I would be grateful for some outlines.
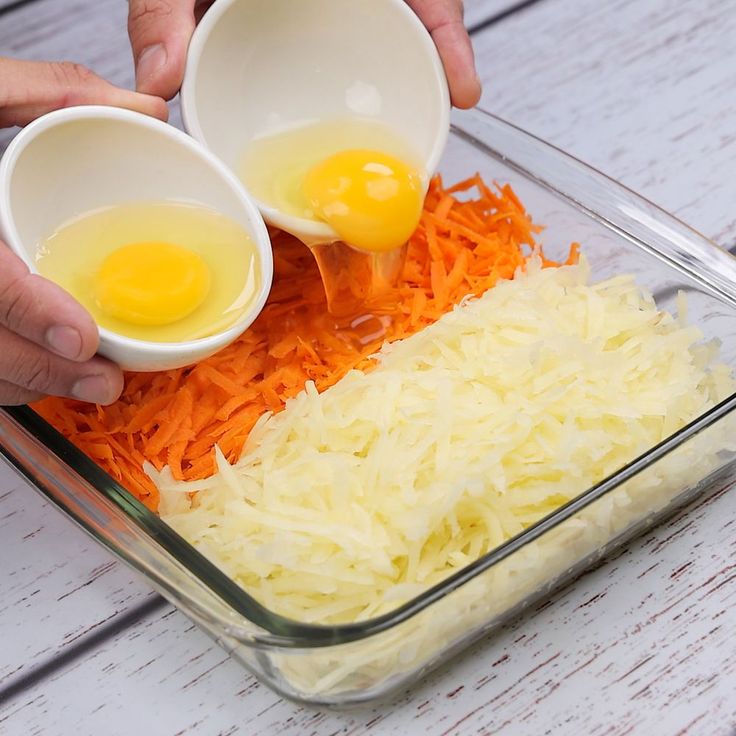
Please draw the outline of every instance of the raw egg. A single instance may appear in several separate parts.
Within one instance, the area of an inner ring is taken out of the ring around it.
[[[141,242],[120,247],[105,258],[94,277],[95,299],[100,309],[111,317],[136,325],[167,325],[182,319],[199,307],[209,293],[211,278],[210,271],[203,258],[195,252],[174,244],[163,242]]]
[[[356,314],[371,297],[390,287],[402,270],[403,247],[419,223],[428,178],[410,146],[387,124],[370,119],[347,117],[310,123],[255,138],[247,145],[239,169],[241,179],[253,195],[266,205],[294,218],[327,223],[335,234],[332,238],[302,238],[311,247],[321,271],[330,312],[340,316]],[[353,253],[344,253],[346,243]],[[292,231],[301,238],[298,227]]]
[[[287,215],[314,221],[326,221],[325,215],[313,202],[305,187],[308,177],[316,186],[321,171],[323,180],[329,175],[337,185],[336,176],[356,181],[381,178],[378,172],[362,171],[372,154],[377,160],[373,163],[395,167],[404,175],[407,189],[415,190],[420,209],[410,208],[398,212],[385,207],[375,207],[384,210],[386,225],[390,228],[395,227],[397,217],[403,221],[403,230],[411,233],[416,227],[427,182],[427,177],[415,152],[389,125],[374,120],[357,117],[347,117],[323,120],[266,134],[249,141],[237,170],[248,191],[264,204]],[[352,197],[357,206],[357,189],[352,189]],[[374,199],[366,192],[364,199]],[[390,246],[377,249],[390,250]]]
[[[311,168],[305,177],[304,190],[315,215],[329,223],[344,242],[358,249],[371,252],[382,252],[394,250],[405,244],[417,226],[422,212],[423,192],[420,174],[412,167],[395,157],[378,151],[359,149],[351,149],[332,155]]]
[[[258,293],[261,279],[255,245],[238,223],[207,207],[179,202],[149,202],[120,205],[90,212],[61,225],[56,231],[38,243],[36,263],[39,272],[71,293],[91,314],[98,325],[125,336],[153,342],[181,342],[215,334],[233,325],[252,304]]]

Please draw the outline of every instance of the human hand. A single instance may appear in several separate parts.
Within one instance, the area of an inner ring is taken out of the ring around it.
[[[405,0],[424,24],[430,33],[441,57],[447,78],[452,104],[456,107],[463,109],[471,108],[479,102],[482,90],[480,80],[476,72],[472,45],[463,20],[463,0]]]
[[[0,240],[0,405],[23,404],[48,394],[65,396],[102,404],[112,403],[121,393],[123,385],[122,370],[112,362],[95,355],[99,341],[98,330],[92,318],[78,302],[60,287],[38,275],[31,274],[25,264]],[[0,127],[21,126],[50,111],[74,105],[105,104],[134,110],[165,120],[168,114],[167,106],[161,98],[121,89],[105,81],[81,65],[69,63],[22,61],[0,57]]]
[[[0,405],[23,404],[47,395],[59,395],[102,404],[112,403],[121,393],[123,386],[122,372],[114,363],[96,355],[99,339],[97,327],[89,314],[77,301],[60,287],[38,275],[30,273],[26,265],[0,240]]]
[[[167,106],[161,98],[119,88],[105,81],[83,66],[67,62],[48,62],[22,61],[0,57],[0,128],[27,124],[37,117],[53,110],[74,105],[95,104],[111,105],[141,112],[165,120],[168,114]]]
[[[136,86],[139,91],[169,99],[177,93],[182,83],[188,44],[197,22],[214,0],[130,0],[128,26],[136,69]],[[480,99],[481,85],[476,73],[471,43],[463,22],[463,0],[405,0],[429,30],[441,56],[448,81],[452,102],[456,107],[467,108],[474,106]]]

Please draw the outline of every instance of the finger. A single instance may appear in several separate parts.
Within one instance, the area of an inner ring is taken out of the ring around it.
[[[165,120],[169,114],[163,99],[119,88],[104,80],[83,66],[69,62],[48,62],[20,61],[0,57],[0,127],[23,125],[50,111],[70,106],[95,104],[108,105],[137,111]]]
[[[113,363],[98,356],[82,363],[65,359],[50,352],[4,327],[0,327],[0,380],[38,394],[64,396],[94,403],[109,404],[116,400],[122,391],[123,385],[122,371]]]
[[[30,273],[25,263],[0,241],[0,324],[9,330],[66,359],[80,362],[89,360],[97,351],[99,342],[98,329],[90,314],[69,294],[56,284],[38,275]]]
[[[0,406],[13,406],[30,403],[38,400],[44,397],[44,394],[26,389],[22,387],[12,384],[6,381],[0,380]]]
[[[469,108],[478,103],[481,95],[481,84],[476,71],[472,45],[463,21],[463,5],[459,0],[406,0],[409,5],[423,22],[432,36],[443,63],[448,82],[452,104],[460,108]]]
[[[205,10],[212,4],[212,0],[129,0],[128,30],[136,69],[136,86],[139,91],[170,99],[179,91],[183,78],[188,46],[197,21]]]

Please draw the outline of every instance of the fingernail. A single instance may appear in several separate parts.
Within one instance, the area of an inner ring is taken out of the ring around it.
[[[159,43],[144,49],[140,55],[136,67],[136,85],[139,89],[142,84],[152,77],[166,64],[167,58],[167,52],[165,46]]]
[[[72,389],[72,394],[74,398],[87,402],[105,404],[110,402],[110,385],[106,377],[102,375],[91,375],[78,380],[74,385]]]
[[[82,338],[78,330],[72,327],[63,325],[55,325],[48,329],[45,336],[47,344],[52,350],[63,357],[74,360],[78,358],[82,349]]]

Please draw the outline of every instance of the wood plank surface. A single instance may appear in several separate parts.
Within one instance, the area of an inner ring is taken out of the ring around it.
[[[130,608],[145,603],[152,595],[150,588],[85,534],[81,533],[65,516],[0,460],[0,539],[3,543],[0,558],[0,577],[2,593],[0,597],[0,691],[70,647],[78,646],[88,636]]]
[[[343,712],[321,710],[286,702],[240,668],[179,612],[167,612],[136,624],[83,659],[23,693],[0,710],[0,733],[4,723],[36,733],[48,733],[53,724],[78,723],[81,733],[120,736],[140,732],[150,736],[245,734],[249,736],[319,736],[384,734],[388,736],[423,733],[427,736],[532,736],[546,734],[622,736],[626,734],[728,736],[736,726],[736,647],[732,641],[736,592],[736,541],[731,485],[723,492],[692,506],[518,620],[388,702]]]
[[[522,0],[465,0],[464,7],[464,18],[466,26],[471,28],[480,24],[502,13],[510,11],[519,5]]]
[[[512,16],[476,38],[478,62],[485,88],[481,105],[584,160],[654,201],[719,243],[732,244],[736,238],[736,85],[736,45],[732,42],[736,28],[736,7],[731,0],[681,0],[674,4],[663,0],[618,0],[602,3],[592,0],[548,0]]]
[[[86,64],[114,83],[131,87],[133,80],[132,58],[125,30],[127,3],[113,0],[36,0],[15,11],[3,15],[0,27],[0,55],[22,59],[45,60],[69,60]]]
[[[706,504],[700,504],[626,548],[618,556],[533,612],[387,704],[348,713],[323,712],[284,702],[247,675],[180,614],[172,611],[150,616],[6,703],[0,710],[0,733],[60,733],[73,722],[78,733],[215,734],[361,734],[365,733],[490,734],[730,734],[736,729],[736,648],[732,635],[736,622],[735,511],[730,486]],[[611,173],[726,245],[736,238],[734,163],[736,158],[736,50],[730,41],[736,31],[736,17],[728,0],[632,0],[601,3],[590,0],[544,0],[476,36],[481,73],[486,83],[484,105]],[[98,57],[98,62],[123,78],[130,60]],[[122,3],[97,0],[105,12],[121,14]],[[104,601],[104,581],[86,586]],[[73,532],[56,539],[62,554]],[[110,54],[122,54],[124,39]]]
[[[488,18],[510,9],[519,4],[520,0],[465,0],[465,17],[466,25],[472,26],[482,22]],[[18,0],[0,0],[0,12],[4,9],[18,4]],[[69,0],[54,0],[55,4],[60,8],[68,5]],[[43,0],[27,0],[28,5],[43,2]],[[45,11],[37,11],[41,13]]]

